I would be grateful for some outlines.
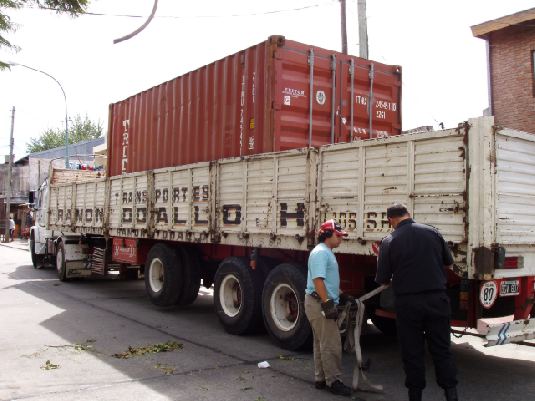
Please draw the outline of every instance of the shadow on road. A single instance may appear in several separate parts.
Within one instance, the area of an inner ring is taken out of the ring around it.
[[[100,373],[89,369],[92,374],[72,384],[72,391],[94,385],[136,381],[165,397],[178,400],[178,383],[191,387],[189,380],[200,380],[192,394],[182,395],[182,399],[211,399],[204,388],[217,388],[217,394],[226,390],[230,399],[253,399],[240,392],[240,377],[250,380],[264,380],[263,385],[272,386],[276,376],[259,371],[256,366],[258,361],[269,360],[274,371],[308,386],[313,377],[311,353],[290,353],[273,346],[267,335],[245,336],[233,336],[224,332],[213,311],[211,290],[201,289],[198,300],[189,307],[160,309],[152,305],[145,296],[143,280],[127,281],[103,279],[77,280],[66,283],[57,280],[55,271],[49,268],[36,270],[31,266],[25,265],[8,274],[10,280],[23,280],[10,287],[40,299],[54,308],[55,312],[47,312],[40,325],[57,336],[56,343],[43,345],[34,351],[43,359],[52,354],[60,363],[62,356],[76,359],[76,355],[58,353],[59,346],[88,345],[87,354],[106,364],[106,369],[99,364]],[[501,346],[500,356],[488,355],[475,347],[470,339],[453,347],[459,368],[459,391],[463,400],[520,400],[535,399],[535,353],[531,353],[532,360],[520,360],[525,348],[513,345]],[[396,340],[381,335],[371,326],[362,339],[363,353],[373,361],[369,375],[373,383],[384,384],[385,394],[380,396],[362,394],[364,400],[405,400],[404,377]],[[162,343],[172,341],[183,344],[183,350],[118,360],[112,355],[127,351],[129,346],[136,347]],[[428,387],[425,391],[425,399],[442,400],[444,395],[435,383],[432,361],[427,360]],[[354,360],[354,355],[345,355],[344,360],[345,381],[349,382]],[[316,392],[314,399],[330,399],[327,393]],[[223,373],[224,368],[236,373],[230,381]],[[306,399],[310,397],[303,394],[289,399]],[[292,355],[285,360],[279,355]]]

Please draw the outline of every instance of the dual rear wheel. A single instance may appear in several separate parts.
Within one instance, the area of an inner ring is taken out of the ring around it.
[[[148,254],[145,266],[145,283],[146,291],[152,303],[159,306],[188,305],[192,303],[196,300],[200,286],[200,277],[197,254],[191,254],[192,251],[182,248],[174,249],[164,244],[156,244],[151,249]]]
[[[246,259],[230,257],[224,260],[220,265],[215,277],[214,302],[216,313],[225,330],[232,334],[244,334],[258,331],[264,328],[281,348],[293,350],[301,348],[308,343],[311,336],[311,330],[304,312],[304,292],[306,284],[306,278],[302,269],[298,266],[287,263],[280,264],[272,270],[265,276],[262,270],[253,270],[248,267]]]

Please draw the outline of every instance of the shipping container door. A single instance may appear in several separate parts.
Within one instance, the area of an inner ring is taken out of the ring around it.
[[[401,113],[399,101],[401,94],[401,69],[396,66],[388,66],[351,56],[342,56],[338,62],[337,87],[337,92],[340,96],[336,111],[337,133],[335,142],[350,142],[357,139],[381,138],[401,134]]]
[[[336,96],[333,92],[333,86],[336,80],[336,73],[333,69],[333,60],[331,56],[318,54],[312,47],[308,50],[287,46],[277,49],[275,57],[275,70],[277,75],[275,80],[274,99],[275,121],[274,150],[279,151],[310,146],[318,146],[331,143],[334,135],[334,126],[335,120],[333,114],[335,108]],[[312,92],[309,90],[312,82]]]

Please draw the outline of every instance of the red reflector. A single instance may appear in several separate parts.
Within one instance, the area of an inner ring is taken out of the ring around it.
[[[506,257],[504,263],[504,268],[507,269],[517,269],[518,267],[518,257]]]

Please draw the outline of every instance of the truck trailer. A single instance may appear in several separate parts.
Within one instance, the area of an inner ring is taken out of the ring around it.
[[[451,249],[456,263],[448,273],[448,288],[453,314],[452,326],[475,329],[493,345],[535,338],[535,319],[531,318],[535,281],[535,193],[533,189],[535,166],[535,135],[494,126],[492,117],[473,118],[454,129],[401,135],[400,100],[401,69],[272,36],[266,41],[110,106],[107,173],[53,168],[36,195],[36,224],[30,232],[31,257],[36,267],[47,261],[55,265],[60,280],[119,272],[125,277],[143,274],[148,298],[158,306],[187,305],[195,301],[201,284],[214,290],[215,312],[227,332],[240,335],[264,328],[281,347],[296,350],[308,342],[312,334],[303,308],[308,252],[315,246],[318,226],[326,219],[335,218],[349,234],[336,251],[343,291],[358,296],[373,290],[379,241],[390,231],[385,209],[394,201],[405,202],[416,221],[438,227]],[[387,291],[367,302],[369,317],[380,330],[391,335],[395,329],[395,311]]]

